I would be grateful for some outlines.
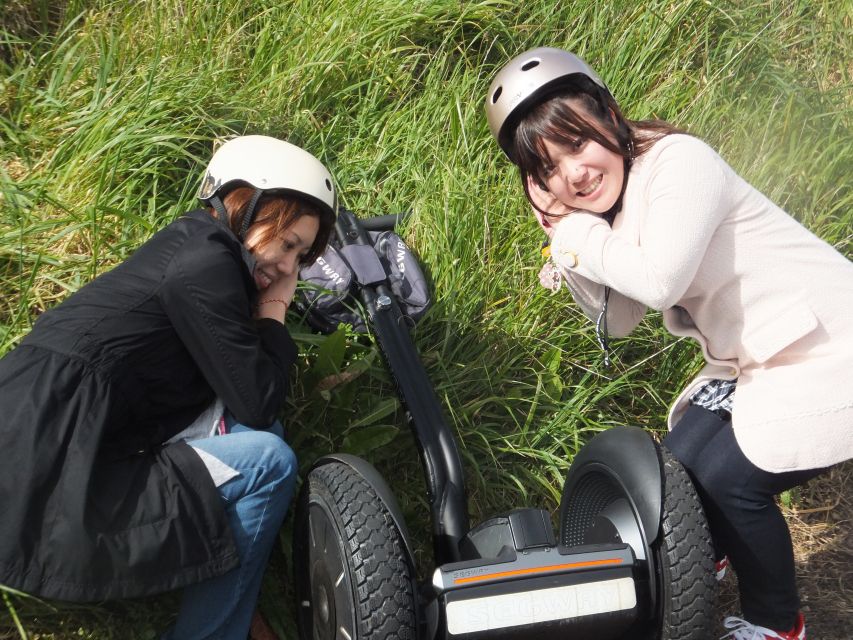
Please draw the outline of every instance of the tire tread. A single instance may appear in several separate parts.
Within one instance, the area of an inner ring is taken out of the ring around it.
[[[345,533],[344,549],[350,553],[353,582],[357,607],[358,638],[382,640],[388,638],[415,639],[416,626],[414,584],[401,535],[390,514],[374,490],[357,471],[342,463],[330,463],[314,469],[309,475],[310,491],[324,490],[333,499]]]
[[[712,637],[717,584],[713,571],[713,554],[711,536],[701,503],[690,478],[682,466],[664,446],[660,448],[664,473],[664,503],[661,530],[660,553],[663,602],[662,640],[693,640]]]

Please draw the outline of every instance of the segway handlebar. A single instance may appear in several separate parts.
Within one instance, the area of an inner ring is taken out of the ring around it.
[[[444,417],[441,405],[412,340],[407,319],[403,316],[386,278],[382,281],[364,284],[359,287],[359,295],[368,315],[368,319],[400,393],[419,451],[427,482],[428,497],[431,505],[433,543],[436,559],[439,564],[460,560],[459,542],[468,531],[469,521],[462,463],[453,434]],[[350,210],[340,207],[336,224],[336,233],[342,246],[355,245],[372,246],[366,229],[391,229],[405,214],[387,215],[361,221]]]
[[[379,231],[394,230],[396,226],[410,215],[410,212],[406,211],[401,213],[376,216],[364,219],[358,219],[358,224],[366,231]]]

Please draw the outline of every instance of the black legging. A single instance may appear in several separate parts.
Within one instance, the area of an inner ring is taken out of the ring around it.
[[[742,614],[748,622],[776,630],[787,630],[793,627],[800,604],[796,584],[792,542],[787,525],[773,497],[822,473],[827,469],[814,469],[781,473],[771,473],[758,468],[746,458],[736,441],[730,420],[725,420],[708,410],[697,406],[691,406],[663,442],[684,466],[693,479],[703,504],[718,553],[727,555],[738,577]]]

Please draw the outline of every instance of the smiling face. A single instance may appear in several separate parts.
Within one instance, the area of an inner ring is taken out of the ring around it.
[[[613,207],[621,194],[624,178],[624,160],[622,156],[606,148],[597,142],[579,135],[575,140],[569,143],[545,139],[541,142],[548,159],[543,164],[539,177],[550,193],[566,206],[596,213],[605,213]]]
[[[256,224],[250,227],[244,244],[256,260],[253,276],[259,290],[265,289],[278,280],[295,274],[311,249],[320,228],[320,222],[317,216],[305,214],[296,218],[284,231],[265,242],[262,242],[263,228]]]
[[[619,201],[626,178],[626,167],[630,162],[631,135],[628,123],[622,116],[618,106],[606,92],[597,91],[594,83],[585,78],[574,78],[573,83],[562,88],[560,92],[536,105],[521,118],[514,132],[513,159],[519,168],[525,191],[530,199],[528,177],[548,191],[561,203],[569,208],[601,213],[612,213]]]
[[[305,200],[287,193],[268,192],[261,196],[257,203],[256,212],[245,237],[244,244],[255,259],[256,265],[253,276],[259,290],[266,289],[272,283],[286,276],[295,275],[301,265],[312,263],[325,249],[335,222],[335,216],[331,209],[316,206]],[[243,227],[244,218],[254,197],[255,188],[241,185],[232,189],[224,196],[223,203],[228,215],[228,225],[235,236],[239,236]],[[214,210],[210,209],[211,216],[217,217]]]

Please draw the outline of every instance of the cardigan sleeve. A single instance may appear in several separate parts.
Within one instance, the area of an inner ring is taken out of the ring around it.
[[[297,349],[286,328],[274,319],[252,319],[250,302],[239,258],[225,244],[201,235],[191,239],[174,256],[167,270],[160,292],[161,302],[179,337],[213,389],[238,421],[248,426],[265,427],[273,423],[282,404],[289,384],[289,370],[296,358]]]
[[[713,235],[729,210],[726,188],[727,177],[724,164],[714,151],[697,139],[682,135],[666,137],[649,152],[648,165],[641,174],[628,178],[643,180],[635,197],[625,203],[625,215],[640,215],[639,242],[633,242],[612,229],[602,217],[582,210],[565,217],[556,228],[552,245],[553,258],[562,266],[594,282],[608,285],[625,296],[657,310],[669,309],[680,300],[693,280]]]

